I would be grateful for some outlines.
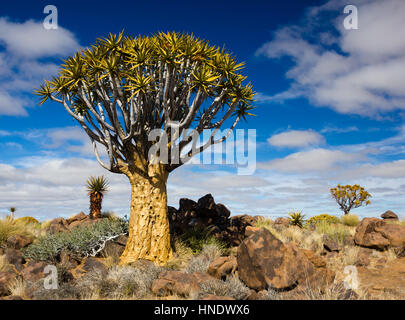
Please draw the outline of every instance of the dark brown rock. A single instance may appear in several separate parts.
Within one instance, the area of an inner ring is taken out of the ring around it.
[[[254,233],[260,230],[261,229],[257,227],[247,226],[245,229],[245,237],[248,237]]]
[[[300,281],[312,275],[315,271],[314,267],[301,251],[296,248],[291,244],[284,244],[276,238],[266,229],[262,228],[260,231],[256,232],[244,240],[238,248],[237,256],[238,272],[239,278],[252,289],[259,290],[267,289],[270,287],[277,289],[290,289],[298,285]]]
[[[21,271],[23,269],[23,265],[25,262],[25,260],[21,251],[11,248],[7,248],[5,251],[5,257],[9,264],[13,265],[18,271]]]
[[[331,270],[327,268],[326,261],[320,256],[310,250],[301,249],[301,250],[309,261],[311,262],[315,269],[315,272],[312,274],[308,274],[305,279],[300,279],[300,285],[307,288],[315,289],[319,290],[324,293],[327,287],[333,283],[335,278],[335,273]]]
[[[117,258],[121,256],[125,248],[126,247],[114,241],[109,241],[107,242],[106,243],[104,249],[98,254],[103,257],[108,257],[108,256],[112,257]]]
[[[60,264],[65,268],[68,270],[74,269],[79,263],[79,261],[73,257],[72,257],[70,253],[65,251],[62,251],[59,255]]]
[[[225,279],[227,275],[231,274],[236,271],[237,265],[236,257],[230,256],[226,256],[228,257],[220,257],[216,259],[213,260],[210,264],[207,270],[207,273],[212,276],[218,279]]]
[[[327,237],[328,238],[325,238],[323,245],[324,249],[329,252],[339,252],[340,250],[340,248],[337,242]]]
[[[32,239],[29,238],[21,235],[13,235],[8,238],[6,242],[7,247],[17,249],[21,249],[26,247],[32,243],[33,242]]]
[[[88,215],[85,219],[81,220],[73,221],[73,222],[69,224],[68,229],[71,230],[79,226],[86,226],[94,224],[102,220],[102,218],[97,218],[91,219]]]
[[[107,274],[107,269],[105,265],[98,259],[93,257],[87,257],[82,265],[84,271],[88,272],[93,271],[97,271],[102,273],[103,274]]]
[[[286,218],[280,217],[278,218],[274,221],[275,226],[276,225],[280,225],[286,227],[288,227],[290,224],[290,220]]]
[[[46,229],[46,232],[54,234],[55,233],[61,232],[65,232],[69,231],[69,224],[65,219],[61,218],[56,218],[51,221],[49,225]]]
[[[393,247],[400,252],[403,250],[400,248],[405,248],[405,226],[398,225],[392,224],[387,223],[383,220],[375,218],[364,218],[356,228],[356,233],[354,239],[355,243],[360,246],[381,250],[387,249],[389,247]]]
[[[80,213],[70,218],[66,219],[67,223],[70,224],[77,221],[81,221],[87,219],[88,217],[84,212],[80,212]]]
[[[159,296],[164,296],[170,294],[176,294],[182,296],[188,296],[194,292],[199,292],[200,287],[196,279],[193,275],[185,273],[178,271],[167,271],[160,274],[158,279],[154,280],[152,286],[152,292]]]
[[[370,260],[369,255],[362,251],[360,251],[356,260],[354,264],[356,266],[368,266],[370,264]]]
[[[39,262],[31,261],[21,272],[21,274],[24,279],[25,280],[31,282],[35,282],[45,277],[44,270],[48,263],[44,262]]]
[[[398,220],[398,216],[393,212],[390,210],[386,211],[385,213],[381,214],[381,218],[385,219],[386,220]]]

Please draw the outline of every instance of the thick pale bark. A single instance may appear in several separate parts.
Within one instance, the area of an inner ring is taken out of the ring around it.
[[[140,259],[150,260],[161,265],[165,264],[173,256],[170,238],[169,222],[167,214],[167,196],[166,185],[168,174],[161,165],[149,165],[149,174],[150,178],[146,178],[137,174],[127,174],[131,184],[131,208],[129,226],[129,238],[124,251],[120,259],[120,264],[126,264],[134,262]]]

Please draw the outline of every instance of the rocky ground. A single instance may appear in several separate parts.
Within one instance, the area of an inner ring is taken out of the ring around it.
[[[380,218],[365,218],[356,226],[333,224],[308,225],[303,228],[291,225],[289,220],[283,217],[273,220],[245,215],[231,217],[230,211],[222,204],[217,204],[211,195],[207,195],[196,201],[181,198],[178,209],[169,206],[169,214],[175,257],[164,266],[157,266],[148,261],[141,261],[129,266],[118,266],[118,259],[125,247],[128,235],[117,233],[98,243],[92,255],[83,256],[74,251],[74,246],[68,250],[55,250],[55,242],[38,240],[47,235],[63,235],[76,234],[82,242],[101,221],[110,217],[93,220],[82,212],[68,219],[58,218],[36,227],[37,233],[24,232],[7,237],[0,245],[0,298],[5,299],[235,299],[312,299],[405,299],[405,226],[399,221],[394,213],[388,211]],[[56,265],[58,273],[58,289],[44,289],[45,269],[46,265]],[[28,254],[36,244],[36,255]],[[44,254],[48,252],[58,252],[53,256]],[[82,234],[73,230],[83,230]]]

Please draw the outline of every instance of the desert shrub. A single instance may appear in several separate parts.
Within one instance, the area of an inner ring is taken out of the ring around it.
[[[32,224],[21,221],[16,220],[9,216],[4,219],[0,220],[0,246],[4,245],[4,244],[9,237],[15,235],[20,235],[28,237],[32,239],[35,238],[36,231]]]
[[[185,271],[189,273],[200,272],[206,272],[210,263],[216,258],[220,257],[223,253],[223,248],[217,244],[206,244],[198,255],[195,256],[190,259],[185,269]]]
[[[261,296],[261,300],[281,300],[282,298],[281,294],[272,288],[268,288]]]
[[[319,214],[321,215],[314,216],[307,220],[307,225],[313,224],[314,225],[315,225],[320,222],[335,223],[340,223],[340,221],[338,217],[332,215],[326,214]]]
[[[344,225],[349,226],[357,226],[360,222],[359,216],[351,214],[348,214],[341,217],[341,221]]]
[[[101,251],[106,241],[128,232],[128,221],[118,218],[107,218],[91,225],[79,226],[73,229],[68,233],[62,232],[54,234],[48,234],[40,238],[34,243],[23,250],[24,256],[35,260],[44,261],[52,261],[56,259],[61,251],[65,250],[74,256],[81,257],[94,256],[100,251]]]
[[[201,290],[200,295],[201,297],[207,295],[212,294],[218,296],[227,296],[235,298],[237,300],[241,300],[246,299],[250,292],[250,290],[244,283],[240,281],[238,277],[233,275],[228,277],[225,281],[219,280],[212,280],[206,281],[201,284]]]
[[[207,245],[212,244],[225,249],[226,244],[216,238],[216,237],[212,235],[209,229],[190,228],[185,231],[180,237],[179,239],[188,246],[192,250],[195,255],[202,251],[203,247]]]
[[[30,216],[25,216],[27,217],[22,217],[14,220],[17,222],[21,221],[22,222],[29,224],[29,223],[31,224],[40,225],[40,222],[36,219]]]
[[[340,244],[345,244],[347,238],[353,236],[355,232],[355,229],[351,227],[340,224],[332,224],[325,222],[321,222],[317,224],[317,232],[323,234],[327,235],[333,240],[339,243]]]
[[[297,226],[301,228],[302,228],[305,222],[305,215],[301,213],[303,212],[296,211],[289,214],[289,217],[290,225]]]
[[[30,288],[32,292],[32,299],[35,300],[73,300],[80,299],[82,292],[80,291],[81,289],[76,286],[75,283],[63,283],[59,285],[57,289],[48,290],[44,288],[43,284],[39,282],[33,284]]]

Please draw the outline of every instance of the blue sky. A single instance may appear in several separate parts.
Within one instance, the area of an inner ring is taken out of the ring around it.
[[[359,11],[359,30],[343,29],[343,9],[349,2],[340,0],[320,1],[220,1],[196,2],[186,1],[123,1],[116,5],[101,1],[16,1],[0,5],[0,158],[0,214],[6,215],[10,206],[17,206],[17,216],[30,215],[43,219],[74,214],[82,210],[87,212],[88,204],[84,184],[89,175],[106,174],[111,182],[111,191],[105,196],[104,209],[127,215],[129,208],[129,185],[125,177],[108,173],[96,163],[87,138],[61,106],[51,102],[39,107],[31,90],[57,72],[59,61],[110,32],[117,33],[124,29],[126,34],[147,34],[159,31],[182,31],[192,33],[217,45],[224,45],[246,64],[245,72],[258,93],[255,114],[247,123],[241,123],[238,128],[257,129],[257,164],[254,174],[246,176],[238,175],[234,167],[213,165],[187,165],[177,170],[169,178],[169,204],[176,206],[180,197],[197,199],[207,193],[212,193],[217,201],[229,206],[233,214],[260,214],[274,217],[286,215],[290,210],[302,210],[308,216],[322,213],[341,214],[327,190],[338,183],[360,183],[373,195],[371,206],[352,211],[361,216],[377,216],[389,208],[405,217],[405,159],[405,38],[399,35],[405,30],[405,3],[401,0],[353,0]],[[59,29],[46,31],[41,24],[44,18],[43,7],[53,3],[58,9]]]

